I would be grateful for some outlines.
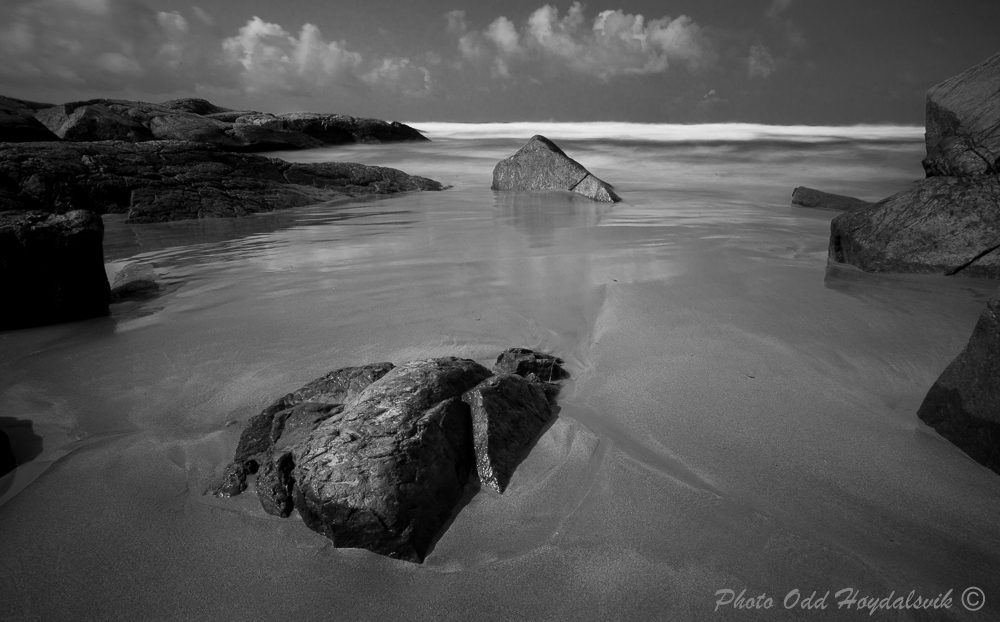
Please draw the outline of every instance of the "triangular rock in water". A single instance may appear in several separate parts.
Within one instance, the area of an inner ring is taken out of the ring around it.
[[[462,400],[470,406],[472,415],[473,440],[476,454],[476,466],[481,483],[499,493],[504,492],[516,467],[526,450],[536,439],[553,414],[545,389],[541,385],[514,374],[502,374],[488,378],[462,396]]]
[[[498,163],[494,170],[492,190],[570,190],[597,201],[606,202],[617,202],[621,200],[613,191],[613,186],[595,177],[583,166],[568,156],[553,142],[541,135],[536,135],[529,140],[517,153]]]

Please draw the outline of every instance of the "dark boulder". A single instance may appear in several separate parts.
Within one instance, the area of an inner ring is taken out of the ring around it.
[[[947,367],[929,391],[918,411],[918,416],[940,434],[963,450],[972,458],[1000,475],[1000,289],[988,301],[986,309],[982,313],[966,347]]]
[[[4,302],[0,307],[0,330],[4,330],[97,317],[108,313],[110,289],[103,263],[103,224],[100,216],[88,211],[74,210],[60,216],[39,212],[0,212],[0,280]]]
[[[126,213],[131,222],[154,222],[207,217],[235,217],[253,213],[314,204],[335,199],[420,190],[441,190],[441,184],[430,179],[408,175],[395,169],[342,162],[295,164],[251,154],[228,152],[212,145],[173,141],[146,142],[68,142],[12,144],[0,151],[0,210],[37,209],[59,213],[80,204],[100,213]]]
[[[293,447],[295,507],[307,525],[332,540],[336,547],[363,548],[400,559],[422,561],[435,536],[445,524],[462,495],[475,461],[468,405],[459,398],[490,375],[490,371],[471,360],[451,358],[409,362],[393,369],[348,404],[340,420],[322,423],[305,442]]]
[[[872,205],[841,214],[832,220],[828,259],[834,262],[850,263],[866,271],[913,272],[1000,278],[1000,178],[997,161],[1000,151],[1000,54],[977,66],[931,89],[927,96],[926,142],[928,154],[923,163],[929,177],[908,189]]]
[[[1000,52],[980,64],[931,88],[927,93],[925,117],[926,132],[925,136],[927,156],[922,162],[928,176],[964,176],[1000,173]]]
[[[492,190],[505,191],[538,190],[566,190],[576,192],[596,201],[607,202],[617,202],[621,200],[613,191],[613,186],[595,177],[580,164],[566,155],[560,148],[547,138],[536,134],[517,153],[498,163],[493,172]]]
[[[16,468],[18,463],[13,453],[8,435],[2,430],[0,430],[0,478]]]
[[[504,492],[517,465],[548,422],[552,419],[553,413],[546,391],[539,383],[534,383],[516,374],[501,374],[488,378],[462,396],[462,400],[469,405],[471,411],[473,435],[477,471],[481,483],[498,493]]]
[[[156,138],[150,128],[135,120],[131,116],[119,113],[101,101],[90,104],[68,104],[39,111],[35,117],[58,137],[68,141],[90,141],[121,140],[135,142],[152,140]]]
[[[498,374],[516,374],[523,377],[533,374],[541,381],[548,382],[561,380],[569,378],[570,374],[562,367],[564,363],[563,359],[547,354],[524,348],[510,348],[501,353],[498,357],[493,367],[493,371]]]
[[[791,204],[804,207],[842,211],[849,211],[869,206],[873,203],[852,197],[829,193],[805,187],[798,187],[793,190]]]
[[[52,105],[44,104],[0,96],[0,142],[26,142],[59,140],[59,138],[35,118],[35,111]]]

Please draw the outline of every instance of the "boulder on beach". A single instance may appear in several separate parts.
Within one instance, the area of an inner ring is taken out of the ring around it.
[[[612,186],[594,176],[580,164],[566,155],[557,145],[543,136],[536,134],[519,151],[497,164],[493,173],[492,189],[502,191],[543,190],[566,190],[575,192],[599,202],[617,202],[621,200],[614,192]]]
[[[973,68],[932,88],[927,96],[925,179],[910,188],[872,205],[841,214],[832,220],[828,259],[834,262],[849,263],[869,272],[913,272],[993,278],[1000,278],[1000,171],[996,162],[1000,152],[1000,57],[1000,53]]]
[[[125,266],[116,274],[111,286],[110,296],[112,304],[128,300],[142,300],[154,297],[160,292],[161,287],[157,282],[153,265],[142,262],[134,262]]]
[[[59,138],[35,118],[36,111],[52,105],[21,100],[0,96],[0,142],[26,142],[59,140]]]
[[[239,440],[233,463],[227,466],[220,482],[208,491],[222,497],[238,495],[246,489],[248,476],[256,474],[256,493],[265,512],[287,518],[296,509],[306,525],[332,540],[335,547],[363,548],[395,558],[421,562],[466,493],[471,474],[477,473],[484,486],[503,493],[517,465],[553,416],[551,383],[540,382],[535,375],[495,374],[472,360],[447,357],[401,364],[382,363],[336,370],[281,398],[248,421]],[[544,361],[547,355],[520,349],[523,359],[529,353]]]
[[[438,182],[394,169],[343,162],[292,163],[253,154],[228,152],[214,145],[175,141],[133,142],[62,142],[10,144],[0,152],[0,210],[41,210],[59,213],[81,204],[98,213],[125,213],[131,222],[142,223],[209,217],[230,217],[314,204],[343,198],[421,190],[442,190]]]
[[[805,187],[798,187],[793,190],[791,204],[803,207],[841,211],[849,211],[869,206],[870,202],[848,196],[829,193]]]
[[[988,301],[986,309],[982,313],[966,347],[947,367],[928,392],[918,411],[918,416],[940,434],[963,450],[972,458],[1000,475],[1000,289]]]
[[[0,477],[5,475],[17,467],[17,460],[13,453],[8,435],[2,430],[0,430]]]
[[[1000,52],[980,64],[931,88],[927,93],[925,113],[925,140],[927,154],[922,164],[928,176],[970,176],[1000,172]]]
[[[103,224],[100,216],[86,210],[72,210],[63,215],[55,215],[42,212],[0,212],[0,281],[3,285],[2,297],[5,303],[0,306],[0,330],[4,330],[97,317],[108,313],[110,288],[104,268],[103,251]]]

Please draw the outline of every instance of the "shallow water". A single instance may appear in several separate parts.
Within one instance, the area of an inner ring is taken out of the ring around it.
[[[865,596],[954,593],[950,610],[877,611],[870,619],[987,619],[1000,613],[1000,480],[923,425],[914,414],[929,386],[965,343],[995,281],[906,275],[871,275],[825,262],[831,212],[789,207],[791,189],[800,184],[875,201],[921,178],[921,128],[770,128],[762,126],[426,125],[432,143],[355,147],[277,154],[298,162],[337,159],[392,166],[452,185],[448,191],[318,206],[239,219],[131,226],[109,217],[105,247],[110,274],[132,259],[153,263],[166,294],[148,303],[117,305],[109,318],[0,334],[0,425],[13,431],[26,464],[0,484],[0,619],[312,620],[399,619],[860,619],[869,612],[838,608],[833,592],[853,586]],[[223,501],[200,494],[231,457],[243,420],[282,394],[338,366],[449,355],[486,361],[515,344],[564,356],[574,377],[562,392],[560,414],[500,496],[481,490],[459,513],[422,566],[333,547],[297,520],[267,517],[251,494]],[[625,202],[604,206],[567,193],[498,194],[489,190],[492,167],[535,133],[543,133],[617,190]],[[772,596],[771,610],[714,609],[722,589]],[[831,592],[826,610],[785,610],[782,601],[793,590]],[[969,585],[984,589],[987,602],[978,614],[963,610],[958,598]]]

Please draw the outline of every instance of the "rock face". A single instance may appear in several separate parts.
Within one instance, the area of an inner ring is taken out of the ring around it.
[[[360,142],[387,142],[428,140],[410,126],[373,119],[362,119],[341,115],[298,113],[277,116],[253,111],[235,111],[219,107],[200,99],[181,99],[160,104],[123,100],[97,99],[59,105],[37,111],[34,116],[57,137],[69,141],[90,141],[121,140],[135,142],[158,140],[178,140],[212,144],[228,151],[263,151],[314,148],[326,145]]]
[[[927,156],[922,162],[928,176],[969,176],[1000,173],[1000,52],[980,64],[929,89],[926,101],[926,132],[925,136]]]
[[[617,202],[621,200],[613,191],[613,187],[592,175],[582,165],[570,158],[553,142],[542,136],[536,134],[517,153],[498,163],[493,172],[492,189],[504,191],[533,190],[569,190],[583,195],[596,201],[607,202]]]
[[[8,473],[17,467],[17,460],[13,453],[8,436],[3,430],[0,430],[0,477]]]
[[[829,193],[805,187],[798,187],[793,190],[791,204],[804,207],[842,211],[849,211],[869,206],[871,203],[857,198]]]
[[[0,280],[4,304],[0,305],[0,330],[4,330],[90,318],[108,314],[109,286],[103,263],[103,225],[100,216],[88,211],[74,209],[61,216],[37,212],[0,212]]]
[[[41,210],[59,213],[78,205],[86,205],[96,213],[125,213],[132,222],[154,222],[207,217],[230,217],[313,204],[334,199],[409,191],[443,189],[440,183],[393,169],[341,162],[296,164],[252,154],[227,152],[213,145],[173,141],[148,142],[36,143],[13,144],[0,151],[0,210]]]
[[[518,462],[552,416],[550,384],[511,374],[496,375],[472,360],[449,357],[409,362],[398,367],[385,363],[339,369],[280,399],[247,422],[233,458],[213,492],[224,497],[242,493],[248,475],[257,473],[256,491],[265,511],[284,518],[296,509],[307,526],[331,539],[336,547],[363,548],[396,558],[420,562],[466,492],[466,486],[475,466],[485,485],[500,493],[505,489]],[[518,349],[525,360],[532,353],[541,361],[548,356]]]
[[[0,142],[23,142],[59,140],[59,137],[55,135],[35,118],[35,111],[51,106],[48,104],[31,102],[0,96]]]
[[[1000,289],[989,300],[966,347],[948,366],[930,389],[918,411],[918,416],[940,434],[966,452],[969,456],[1000,475]]]
[[[928,178],[908,189],[872,205],[841,214],[832,221],[829,254],[830,261],[854,264],[866,271],[915,272],[1000,278],[1000,170],[996,161],[1000,154],[1000,58],[999,54],[977,66],[931,89],[927,96],[926,140],[927,156],[923,162]]]

